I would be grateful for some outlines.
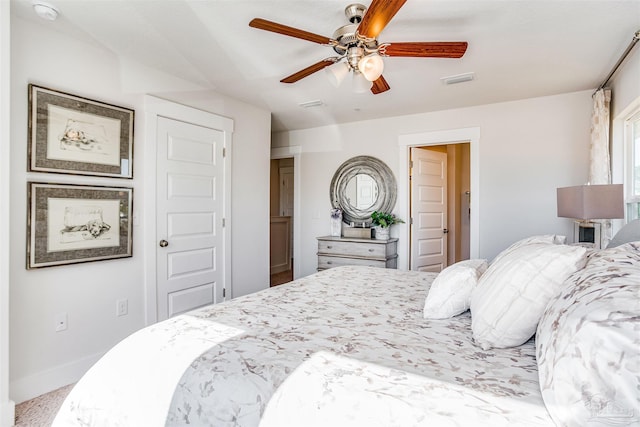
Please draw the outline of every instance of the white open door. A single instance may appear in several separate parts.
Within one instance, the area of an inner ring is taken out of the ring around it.
[[[157,233],[156,260],[157,282],[157,319],[161,320],[198,307],[222,301],[224,289],[224,201],[225,190],[224,157],[224,131],[158,116],[157,121],[157,186],[156,191]]]
[[[410,173],[411,185],[411,246],[410,269],[420,271],[439,272],[447,266],[447,154],[412,146],[411,151],[412,168]]]

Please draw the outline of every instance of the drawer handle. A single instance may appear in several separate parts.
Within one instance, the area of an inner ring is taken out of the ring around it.
[[[327,264],[330,265],[332,264],[332,261],[327,261]]]
[[[374,252],[374,249],[368,249],[369,252]]]
[[[328,249],[332,249],[332,246],[328,245],[327,248]]]

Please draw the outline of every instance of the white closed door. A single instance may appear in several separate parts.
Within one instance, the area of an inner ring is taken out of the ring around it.
[[[222,301],[224,289],[224,237],[223,233],[224,191],[224,132],[218,130],[166,118],[158,117],[157,122],[157,306],[158,320],[162,320],[195,308]]]
[[[415,147],[411,149],[412,166],[411,171],[411,270],[434,272],[439,272],[447,266],[447,154],[430,150]]]

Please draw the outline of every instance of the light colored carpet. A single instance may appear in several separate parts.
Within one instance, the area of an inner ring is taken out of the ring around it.
[[[28,401],[21,403],[16,406],[16,427],[50,427],[56,415],[64,400],[75,384],[71,384],[37,397]]]

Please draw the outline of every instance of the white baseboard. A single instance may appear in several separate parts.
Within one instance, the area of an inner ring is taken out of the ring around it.
[[[0,427],[10,427],[14,426],[15,422],[15,403],[10,400],[8,401],[0,403]]]
[[[10,395],[16,403],[21,403],[69,384],[77,382],[91,366],[93,366],[104,353],[96,353],[96,354],[44,371],[25,377],[15,380],[10,383]]]

